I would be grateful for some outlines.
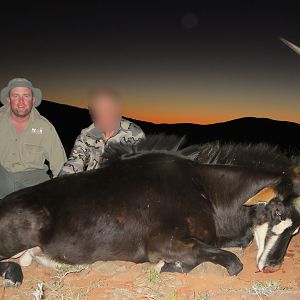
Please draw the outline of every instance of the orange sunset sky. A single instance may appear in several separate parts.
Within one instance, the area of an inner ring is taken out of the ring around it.
[[[150,84],[143,84],[137,80],[136,83],[127,82],[123,84],[114,79],[115,84],[104,80],[98,80],[116,88],[123,97],[123,111],[125,116],[157,123],[171,123],[186,122],[202,124],[216,123],[247,116],[263,117],[300,123],[300,85],[297,80],[300,79],[300,57],[293,56],[299,67],[299,77],[293,76],[289,80],[277,79],[270,80],[265,74],[260,75],[256,74],[257,78],[251,80],[240,75],[239,79],[230,74],[221,78],[206,78],[204,73],[196,79],[186,83],[186,78],[178,79],[175,83],[169,82],[167,75],[157,80],[149,78]],[[43,90],[44,98],[55,102],[67,104],[85,108],[87,101],[87,90],[88,82],[84,85],[84,79],[80,82],[64,86],[59,82],[49,86],[41,82],[40,86],[44,86]],[[243,84],[241,80],[245,80],[248,84]],[[261,82],[266,82],[266,86],[262,86]]]

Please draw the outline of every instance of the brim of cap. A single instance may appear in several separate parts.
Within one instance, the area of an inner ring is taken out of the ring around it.
[[[42,100],[42,93],[40,89],[36,88],[30,87],[33,93],[33,97],[35,98],[34,106],[37,107],[41,104]],[[1,100],[1,102],[3,105],[7,104],[7,99],[10,89],[11,88],[6,87],[1,90],[1,96],[0,94]]]

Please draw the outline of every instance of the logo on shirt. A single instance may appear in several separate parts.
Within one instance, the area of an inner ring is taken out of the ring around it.
[[[31,131],[32,133],[37,134],[42,134],[43,133],[43,129],[41,127],[39,128],[32,128]]]

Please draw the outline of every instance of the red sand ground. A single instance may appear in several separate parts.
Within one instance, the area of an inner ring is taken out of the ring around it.
[[[269,299],[300,299],[300,234],[294,237],[289,247],[283,264],[279,271],[271,274],[258,273],[255,262],[256,248],[255,242],[243,252],[239,249],[234,250],[240,257],[244,265],[243,271],[237,277],[229,277],[224,268],[207,263],[200,265],[189,274],[159,273],[154,272],[150,264],[136,264],[128,262],[98,262],[77,273],[66,274],[67,270],[57,271],[45,268],[34,263],[29,267],[24,268],[24,284],[19,288],[4,289],[1,285],[0,300],[5,299],[34,299],[33,292],[37,287],[39,283],[43,282],[45,299],[113,299],[117,300],[130,299],[168,299],[172,300],[183,299],[195,299],[199,300],[218,299],[265,299],[267,294]],[[254,288],[258,286],[260,281],[264,286],[259,288],[255,292]],[[264,287],[268,284],[272,286],[268,289]]]

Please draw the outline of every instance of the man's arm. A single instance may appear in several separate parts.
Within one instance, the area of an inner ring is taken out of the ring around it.
[[[146,136],[144,132],[142,130],[142,132],[141,136],[142,134],[141,139],[144,139],[142,140],[146,139]]]
[[[52,171],[54,177],[58,176],[59,173],[64,164],[67,159],[65,151],[60,139],[54,127],[51,127],[49,134],[49,136],[47,136],[47,141],[48,145],[47,146],[48,152],[46,153],[46,157],[49,162],[50,166],[50,170]]]
[[[81,133],[77,138],[75,142],[74,146],[68,159],[65,163],[60,173],[59,172],[59,176],[81,172],[85,170],[87,160],[88,160],[90,154],[89,153],[89,147],[86,145],[85,140],[85,133],[81,132]]]
[[[142,129],[141,128],[137,134],[136,134],[135,138],[139,140],[143,140],[146,139],[145,133],[144,133]]]
[[[146,138],[145,134],[141,128],[135,124],[133,123],[131,123],[129,128],[132,136],[127,141],[127,143],[136,144],[145,139]]]

